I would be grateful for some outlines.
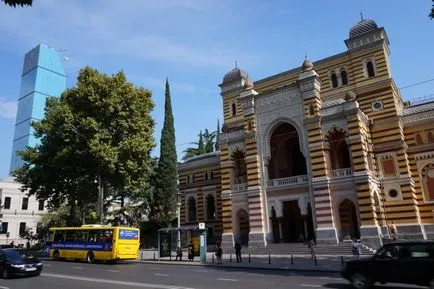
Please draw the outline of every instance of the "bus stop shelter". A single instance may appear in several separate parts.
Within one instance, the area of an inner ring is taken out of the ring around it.
[[[172,250],[174,252],[179,245],[182,249],[187,247],[190,242],[192,242],[194,247],[194,252],[199,252],[200,259],[206,258],[206,229],[201,229],[197,226],[183,226],[185,227],[180,227],[162,228],[158,230],[158,259],[165,257],[171,257]]]

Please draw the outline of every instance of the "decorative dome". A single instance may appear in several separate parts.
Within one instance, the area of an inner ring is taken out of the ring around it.
[[[309,58],[306,57],[302,65],[302,70],[305,71],[312,70],[314,67],[313,63],[311,62]]]
[[[245,89],[249,89],[254,88],[254,85],[251,79],[247,78],[245,83],[244,86]]]
[[[351,101],[356,100],[356,94],[352,91],[351,90],[347,92],[345,96],[345,100],[347,101]]]
[[[378,29],[378,26],[375,21],[367,19],[363,19],[355,25],[350,29],[349,38],[354,38],[367,33],[374,30]]]
[[[246,72],[237,67],[236,67],[224,75],[223,82],[224,83],[226,83],[243,78],[248,78],[248,76]]]

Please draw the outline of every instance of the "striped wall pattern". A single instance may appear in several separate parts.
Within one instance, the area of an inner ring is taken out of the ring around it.
[[[258,191],[258,193],[256,194],[250,194],[248,197],[249,218],[250,228],[250,232],[262,232],[263,230],[263,222],[264,218],[266,218],[262,209],[264,206],[263,202],[262,204],[262,199]]]

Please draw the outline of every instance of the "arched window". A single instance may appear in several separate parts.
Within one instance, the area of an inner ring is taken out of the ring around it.
[[[188,221],[191,222],[196,222],[196,202],[195,198],[191,196],[188,200]]]
[[[232,116],[236,116],[236,103],[232,103],[231,107],[232,115]]]
[[[430,130],[427,134],[428,143],[433,143],[434,142],[434,138],[432,133]]]
[[[374,65],[373,65],[372,61],[368,61],[366,64],[366,68],[368,76],[369,77],[374,77],[375,75]]]
[[[343,71],[342,69],[341,74],[342,85],[346,85],[348,84],[348,80],[346,71],[344,69]]]
[[[431,163],[424,167],[422,171],[422,181],[425,198],[426,201],[434,201],[434,163]]]
[[[311,104],[309,106],[309,116],[314,116],[315,112],[314,106],[315,105]]]
[[[338,85],[337,75],[333,72],[331,75],[331,79],[333,88],[336,88]]]
[[[216,205],[215,198],[213,194],[208,194],[206,198],[206,214],[207,220],[212,220],[216,219]]]
[[[418,133],[416,133],[415,140],[417,145],[419,145],[423,143],[421,135]]]
[[[196,183],[195,182],[196,179],[194,173],[192,176],[192,183]]]
[[[205,172],[204,175],[204,179],[207,180],[208,180],[208,172]]]

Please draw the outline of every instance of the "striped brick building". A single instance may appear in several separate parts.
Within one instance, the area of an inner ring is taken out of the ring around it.
[[[252,247],[262,247],[271,242],[294,242],[314,238],[319,242],[336,244],[346,239],[359,238],[375,247],[389,234],[388,227],[394,222],[402,238],[434,238],[434,101],[412,105],[404,102],[391,74],[389,62],[389,41],[385,30],[373,21],[363,19],[350,29],[349,38],[345,41],[346,51],[312,63],[307,57],[301,66],[254,82],[238,66],[225,75],[220,85],[223,101],[224,123],[220,137],[220,151],[188,160],[179,167],[182,225],[205,221],[215,237],[219,236],[224,244],[231,246],[236,239]]]

